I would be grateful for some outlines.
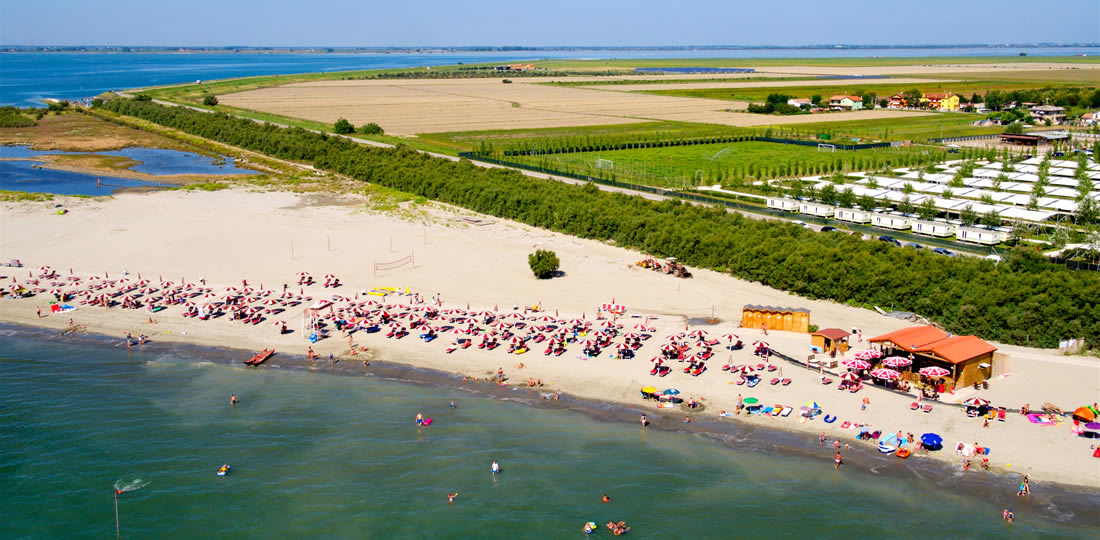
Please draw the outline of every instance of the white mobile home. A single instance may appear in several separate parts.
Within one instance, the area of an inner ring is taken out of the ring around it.
[[[1003,242],[1006,238],[1004,233],[1000,231],[986,228],[960,226],[955,233],[957,239],[961,241],[986,245],[994,245]]]
[[[767,207],[786,211],[795,212],[799,211],[799,202],[793,199],[785,198],[768,197],[767,200]]]
[[[956,226],[945,222],[916,219],[912,221],[912,228],[913,232],[927,236],[942,237],[949,237],[955,234]]]
[[[872,224],[877,227],[887,228],[895,230],[909,230],[912,226],[912,222],[911,218],[897,214],[886,214],[877,212],[872,215]]]
[[[806,201],[799,202],[799,212],[813,216],[830,218],[834,217],[836,208],[834,207],[835,206]]]
[[[836,210],[835,217],[840,220],[857,223],[871,223],[873,212],[861,209],[845,208],[837,208]]]

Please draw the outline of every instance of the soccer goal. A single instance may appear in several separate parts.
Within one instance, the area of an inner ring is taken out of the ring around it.
[[[836,146],[832,144],[819,143],[817,147],[818,151],[822,151],[835,152]]]
[[[614,170],[614,164],[613,160],[603,159],[596,159],[596,169],[603,169]]]
[[[415,266],[414,259],[414,254],[391,261],[385,262],[374,262],[373,267],[374,272],[373,273],[376,278],[378,273],[396,269],[409,265]]]

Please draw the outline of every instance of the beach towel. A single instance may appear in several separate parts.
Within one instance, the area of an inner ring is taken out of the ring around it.
[[[1044,416],[1037,414],[1029,414],[1027,416],[1030,422],[1035,424],[1044,425],[1053,425],[1055,424]]]
[[[726,417],[730,417],[734,416],[734,414],[729,412],[723,412],[719,413],[719,416]]]
[[[765,407],[761,412],[761,414],[768,415],[770,415],[774,409],[773,407]]]
[[[780,412],[779,416],[786,417],[790,415],[793,410],[793,408],[789,407],[785,407],[781,413]]]
[[[658,403],[658,408],[675,408],[676,406],[675,404],[669,403],[660,403],[659,405]]]

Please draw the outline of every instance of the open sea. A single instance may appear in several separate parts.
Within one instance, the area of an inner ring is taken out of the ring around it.
[[[45,98],[76,100],[97,95],[105,91],[248,76],[442,65],[459,63],[514,62],[551,58],[769,58],[961,56],[1016,56],[1022,52],[1030,56],[1047,56],[1100,55],[1100,47],[1069,47],[929,48],[868,49],[778,49],[704,50],[592,50],[485,53],[464,52],[423,54],[403,53],[332,53],[328,54],[196,53],[0,53],[0,105],[40,106]]]
[[[0,511],[3,538],[106,538],[115,532],[114,487],[142,487],[118,497],[119,524],[123,538],[278,538],[325,537],[463,539],[475,538],[582,538],[585,521],[602,524],[595,537],[612,536],[602,523],[624,520],[635,538],[945,538],[1038,537],[1095,538],[1094,534],[1038,484],[1031,499],[1016,499],[1012,482],[970,485],[918,465],[899,475],[896,457],[869,470],[858,448],[839,472],[833,470],[830,449],[820,450],[812,437],[796,436],[795,452],[774,452],[766,432],[689,433],[678,429],[678,417],[651,415],[655,425],[643,432],[630,408],[568,401],[548,402],[521,391],[502,396],[459,388],[444,377],[417,382],[311,372],[305,369],[247,368],[239,364],[245,353],[156,343],[128,351],[119,341],[93,337],[57,338],[55,333],[0,326],[0,485],[6,497]],[[1000,517],[1003,505],[1012,505],[1017,522],[1007,526]],[[421,411],[435,423],[419,430],[412,420]],[[224,462],[233,467],[226,478],[214,474]],[[489,473],[492,459],[502,464],[499,477]],[[1078,505],[1096,512],[1096,496]],[[241,399],[235,408],[228,404],[233,392]],[[446,498],[450,492],[460,493],[452,505]]]

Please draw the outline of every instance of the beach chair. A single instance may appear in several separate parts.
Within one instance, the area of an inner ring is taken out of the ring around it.
[[[910,406],[910,409],[914,411],[919,410],[921,407],[919,403],[917,402],[912,402]]]
[[[999,407],[997,413],[997,417],[998,421],[1003,422],[1005,422],[1006,416],[1006,408],[1002,407]]]
[[[761,371],[765,369],[765,364],[761,363],[762,364],[757,364],[756,369],[759,371]]]
[[[779,413],[779,416],[784,417],[788,417],[794,409],[791,407],[784,407],[782,411],[782,412]]]
[[[695,370],[694,370],[690,373],[694,376],[697,376],[704,372],[706,368],[704,363],[700,362]]]
[[[787,386],[791,384],[792,380],[793,379],[787,378],[786,378],[782,380],[781,383],[783,386]]]
[[[737,385],[744,385],[746,381],[744,378],[738,378],[736,382]]]
[[[930,413],[932,411],[933,407],[933,406],[929,404],[930,405],[924,405],[922,410],[926,413]]]
[[[830,378],[824,378],[821,380],[821,384],[824,385],[828,385],[832,383],[834,381]]]
[[[658,374],[660,377],[664,377],[668,375],[671,371],[671,368],[667,366],[662,366],[662,368],[659,372]]]
[[[768,365],[766,369],[768,370],[766,371],[772,372],[776,371],[778,368],[778,366],[774,365]]]
[[[772,385],[777,385],[781,380],[781,379],[777,377],[772,379],[771,378],[770,383]]]

